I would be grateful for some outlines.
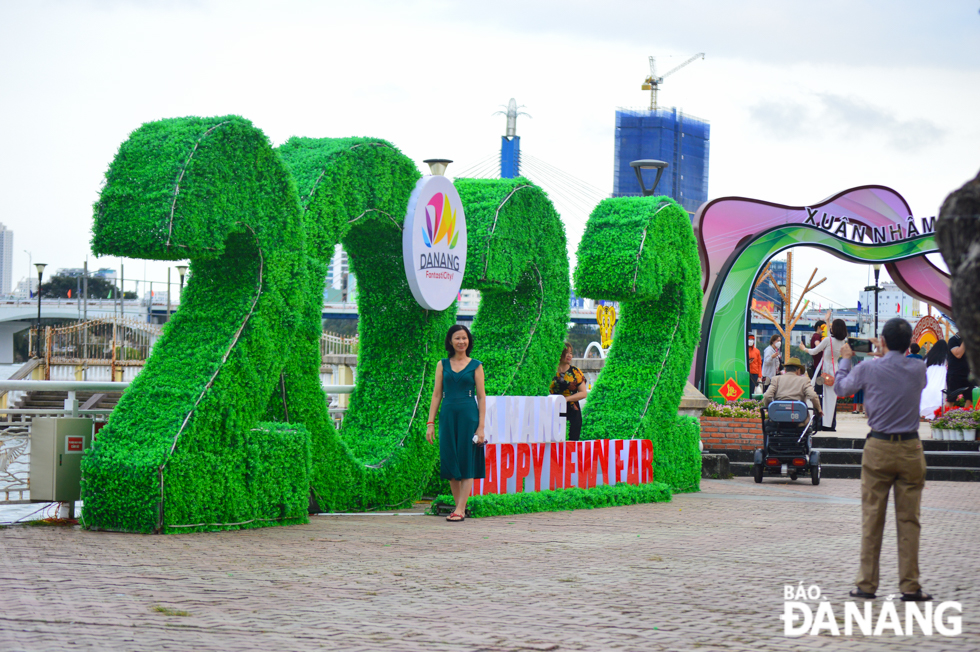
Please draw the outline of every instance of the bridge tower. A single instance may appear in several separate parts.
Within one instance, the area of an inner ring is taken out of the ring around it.
[[[500,178],[517,178],[520,174],[520,137],[516,135],[516,124],[517,116],[521,115],[531,117],[529,114],[518,110],[524,106],[518,106],[515,99],[511,98],[506,111],[498,111],[493,115],[506,115],[507,120],[506,135],[502,136],[500,160]]]

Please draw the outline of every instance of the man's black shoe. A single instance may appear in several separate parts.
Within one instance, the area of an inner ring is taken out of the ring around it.
[[[850,591],[849,595],[853,598],[864,599],[868,600],[875,599],[876,595],[873,593],[869,593],[857,588]]]
[[[901,600],[904,601],[920,602],[933,600],[933,596],[925,592],[921,588],[914,593],[903,593]]]

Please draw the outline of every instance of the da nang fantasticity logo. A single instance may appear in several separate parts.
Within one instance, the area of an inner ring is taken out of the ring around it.
[[[868,636],[880,636],[885,633],[901,636],[926,635],[959,636],[962,631],[962,607],[960,602],[947,601],[936,604],[932,602],[903,602],[895,595],[890,595],[880,601],[844,601],[842,611],[843,619],[839,617],[841,610],[822,598],[821,590],[816,584],[804,587],[802,581],[797,585],[784,585],[784,608],[780,618],[784,623],[784,636],[819,635],[823,633],[835,636],[851,636],[858,633]]]
[[[456,223],[456,212],[453,208],[449,197],[445,194],[440,192],[435,194],[425,207],[426,215],[426,223],[422,233],[425,245],[430,248],[445,238],[450,250],[455,249],[458,241],[459,232],[455,229]]]
[[[460,290],[466,263],[467,239],[465,216],[461,200],[452,182],[444,176],[432,175],[419,180],[409,200],[403,231],[403,260],[408,281],[414,297],[424,309],[443,310],[450,306]]]

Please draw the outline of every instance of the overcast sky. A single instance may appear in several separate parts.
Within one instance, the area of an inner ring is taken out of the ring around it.
[[[540,2],[536,0],[483,2],[267,2],[191,0],[0,1],[0,221],[15,232],[14,280],[28,273],[28,255],[53,267],[79,267],[88,254],[92,266],[118,267],[118,260],[90,258],[91,209],[105,171],[121,142],[142,123],[166,117],[238,114],[250,119],[278,145],[291,136],[374,136],[388,139],[419,163],[427,157],[451,157],[456,172],[498,151],[505,118],[490,115],[513,96],[533,117],[518,119],[523,151],[608,193],[612,189],[614,112],[617,107],[645,107],[650,96],[639,89],[653,54],[663,72],[698,51],[708,55],[665,80],[659,101],[711,122],[709,198],[736,195],[795,205],[811,204],[850,187],[881,183],[902,193],[917,216],[934,215],[947,194],[977,174],[980,164],[980,2],[974,0],[859,2],[730,1]],[[811,250],[799,250],[795,267],[806,277],[815,264],[829,280],[817,292],[838,304],[854,305],[868,270]],[[573,247],[582,232],[585,214],[562,211]],[[147,263],[147,277],[158,282],[167,276],[164,263]],[[144,278],[144,261],[126,261],[126,277]]]

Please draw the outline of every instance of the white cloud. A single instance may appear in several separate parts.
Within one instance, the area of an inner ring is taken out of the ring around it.
[[[974,117],[980,98],[976,2],[959,0],[923,6],[914,2],[812,3],[706,1],[695,5],[647,0],[632,2],[446,2],[180,1],[0,3],[0,135],[4,156],[0,158],[0,220],[16,232],[15,270],[28,268],[24,248],[57,267],[79,266],[88,249],[91,210],[104,171],[126,135],[145,121],[184,115],[243,114],[279,144],[291,136],[371,135],[389,139],[416,161],[444,155],[465,166],[498,151],[505,119],[490,115],[513,96],[535,117],[517,122],[523,151],[607,191],[612,187],[614,109],[618,106],[643,106],[648,98],[638,87],[648,71],[647,55],[661,56],[662,69],[699,50],[708,56],[667,79],[660,100],[712,121],[710,196],[741,195],[794,205],[811,203],[853,186],[880,182],[904,193],[917,215],[933,215],[946,194],[977,173],[980,130]],[[163,264],[149,262],[147,275],[157,281],[167,277]],[[567,221],[572,242],[582,226],[572,215]],[[821,272],[846,277],[848,268],[821,266]],[[130,276],[145,265],[127,262]]]

